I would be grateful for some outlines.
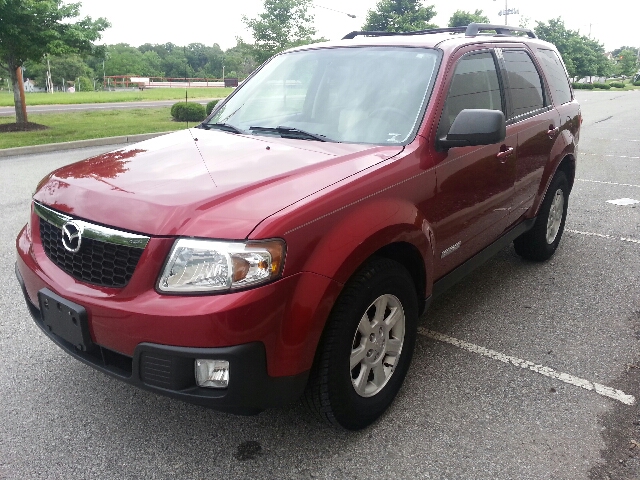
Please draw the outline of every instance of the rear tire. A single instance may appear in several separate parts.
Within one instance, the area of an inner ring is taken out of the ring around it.
[[[416,336],[418,313],[418,304],[415,286],[409,273],[402,265],[392,260],[381,258],[372,258],[348,281],[333,308],[319,346],[303,400],[307,407],[324,421],[351,430],[362,429],[376,420],[390,405],[401,387],[412,357]]]
[[[557,171],[548,189],[540,208],[538,216],[533,228],[514,240],[515,253],[526,259],[537,261],[543,261],[549,259],[554,253],[561,239],[565,224],[569,195],[569,186],[565,172]]]

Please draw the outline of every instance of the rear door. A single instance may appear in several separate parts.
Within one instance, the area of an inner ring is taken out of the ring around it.
[[[541,181],[545,166],[549,161],[553,145],[559,133],[560,121],[558,112],[554,109],[547,89],[529,51],[522,47],[498,49],[498,53],[500,57],[507,95],[507,124],[511,131],[517,135],[517,156],[513,202],[510,206],[510,223],[516,222],[532,206]]]

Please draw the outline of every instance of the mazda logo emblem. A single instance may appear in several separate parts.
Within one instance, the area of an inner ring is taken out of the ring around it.
[[[62,243],[65,249],[70,252],[76,253],[80,250],[82,237],[82,230],[81,226],[71,220],[62,226]]]

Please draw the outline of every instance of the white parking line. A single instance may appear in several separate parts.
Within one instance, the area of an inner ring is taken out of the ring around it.
[[[567,232],[588,236],[593,236],[597,237],[618,240],[638,244],[640,244],[640,240],[631,238],[623,237],[617,237],[609,235],[590,232],[578,231],[579,230],[566,229]]]
[[[619,186],[623,186],[640,188],[640,185],[629,184],[612,182],[582,179],[575,179],[575,181],[584,182],[603,184]]]
[[[579,154],[584,155],[588,155],[592,156],[616,158],[633,159],[640,159],[640,156],[632,156],[620,155],[608,154],[604,154],[588,153],[582,152]]]
[[[457,339],[419,326],[418,333],[432,339],[450,344],[462,349],[496,360],[538,373],[587,390],[594,391],[599,394],[613,399],[627,405],[634,405],[636,401],[635,397],[613,388],[565,373],[559,372],[551,368],[532,362],[508,355]]]

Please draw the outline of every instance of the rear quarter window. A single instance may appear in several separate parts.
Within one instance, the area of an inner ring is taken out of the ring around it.
[[[572,96],[566,71],[561,59],[555,51],[546,49],[537,49],[537,57],[541,64],[547,78],[555,104],[560,105],[572,101]]]

